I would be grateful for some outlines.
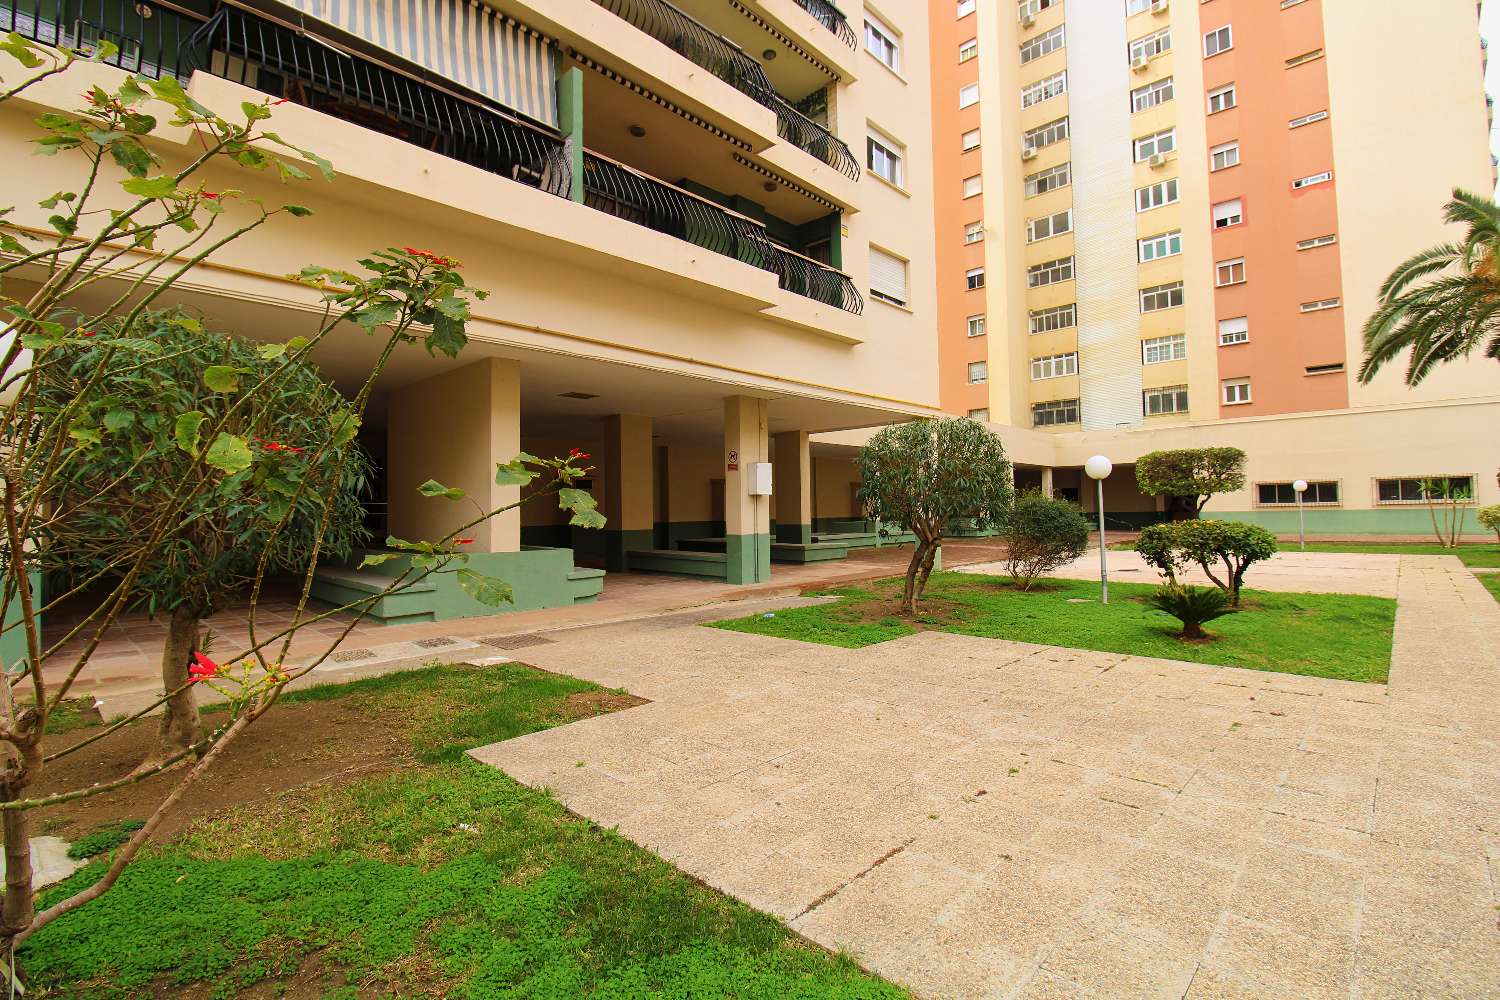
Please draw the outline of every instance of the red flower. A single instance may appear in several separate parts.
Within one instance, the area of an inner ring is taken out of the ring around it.
[[[575,459],[584,460],[591,457],[590,453],[585,452],[575,447],[569,451],[569,459]]]
[[[77,330],[78,336],[87,338],[96,336],[97,331],[89,330]]]
[[[270,102],[270,106],[274,107],[279,106],[288,102],[289,98],[282,98]]]
[[[402,248],[409,255],[428,261],[445,268],[458,268],[462,266],[456,259],[428,251],[407,246]]]
[[[256,440],[265,450],[275,452],[303,453],[306,448],[290,446],[279,442],[256,438]]]
[[[204,191],[201,196],[210,200],[217,200],[222,196],[218,193]]]
[[[454,538],[454,544],[463,545],[474,544],[472,543],[476,540],[472,538]]]
[[[194,683],[198,681],[214,677],[220,669],[219,665],[202,653],[195,651],[193,655],[194,661],[189,667],[189,683]]]

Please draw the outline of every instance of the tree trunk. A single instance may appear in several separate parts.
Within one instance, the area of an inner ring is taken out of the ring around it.
[[[1200,624],[1195,622],[1185,622],[1180,637],[1187,639],[1201,639],[1207,637]]]
[[[194,691],[187,686],[167,700],[159,729],[157,746],[141,767],[152,766],[201,740],[201,724]],[[189,679],[188,669],[194,652],[197,648],[200,617],[196,610],[185,606],[175,609],[170,620],[161,660],[163,692],[170,692],[186,684]]]
[[[0,936],[8,943],[30,926],[34,915],[33,874],[29,845],[29,814],[23,810],[6,810],[0,820],[0,827],[3,831],[6,870],[4,899],[0,907]],[[7,786],[3,796],[7,800],[19,797],[18,792]],[[0,954],[0,962],[9,962],[8,948],[5,954]]]
[[[921,567],[917,581],[916,590],[916,598],[920,599],[925,593],[925,589],[937,556],[941,549],[941,539],[929,546]]]
[[[915,615],[917,595],[916,590],[916,578],[927,549],[927,542],[919,535],[916,540],[912,558],[907,568],[900,611],[904,614]]]

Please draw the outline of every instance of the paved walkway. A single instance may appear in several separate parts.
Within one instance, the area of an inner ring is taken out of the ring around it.
[[[925,632],[857,652],[693,626],[704,611],[564,632],[519,655],[529,663],[628,688],[653,703],[480,749],[474,755],[533,785],[552,787],[572,810],[618,830],[696,875],[930,998],[1154,997],[1363,1000],[1500,997],[1500,645],[1500,605],[1451,557],[1401,557],[1395,658],[1390,688]]]

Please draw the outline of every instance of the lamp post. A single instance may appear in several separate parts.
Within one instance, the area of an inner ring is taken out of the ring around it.
[[[1112,473],[1112,463],[1106,456],[1097,455],[1088,459],[1085,464],[1085,470],[1088,476],[1097,482],[1097,507],[1099,527],[1100,567],[1101,577],[1101,603],[1108,604],[1107,563],[1104,506],[1103,481]]]
[[[1301,551],[1306,551],[1305,534],[1305,516],[1303,502],[1305,493],[1308,488],[1307,481],[1300,479],[1294,482],[1293,487],[1296,497],[1299,516],[1299,543]]]

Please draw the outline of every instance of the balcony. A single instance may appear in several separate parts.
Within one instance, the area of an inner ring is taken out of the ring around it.
[[[797,4],[805,10],[849,47],[854,50],[858,45],[858,38],[844,14],[829,0],[796,0]]]

